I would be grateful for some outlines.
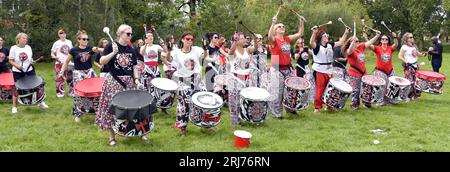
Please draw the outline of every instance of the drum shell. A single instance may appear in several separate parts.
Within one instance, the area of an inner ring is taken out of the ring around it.
[[[44,101],[46,97],[45,86],[45,81],[40,77],[36,76],[28,76],[23,78],[22,78],[15,83],[15,85],[18,97],[18,102],[23,105],[33,105],[38,104]],[[33,77],[35,81],[37,77],[40,82],[41,83],[38,83],[36,87],[32,88],[24,88],[20,87],[22,86],[21,80],[27,80],[31,78],[29,77]]]
[[[309,103],[308,105],[309,94],[311,86],[311,84],[307,79],[296,77],[291,77],[287,79],[286,80],[283,95],[283,106],[289,109],[294,111],[299,110],[303,110],[307,108],[308,108]],[[292,79],[297,80],[297,82],[305,82],[306,84],[306,88],[294,88],[294,86],[298,84],[299,83],[293,83],[294,85],[289,85],[291,84],[287,81]]]
[[[324,95],[322,98],[323,102],[329,107],[333,109],[332,110],[336,111],[341,108],[342,104],[344,104],[350,96],[350,94],[353,92],[346,92],[340,89],[339,89],[335,86],[330,81],[325,89]]]
[[[190,107],[189,118],[192,123],[197,126],[203,128],[209,128],[217,126],[221,121],[221,109],[223,106],[223,100],[217,94],[206,92],[196,92],[191,98]],[[207,105],[201,104],[199,100],[195,100],[201,96],[202,95],[209,95],[213,98],[216,98],[219,103],[212,106],[207,107]]]
[[[268,101],[266,100],[254,100],[246,98],[242,96],[240,96],[239,112],[239,116],[242,120],[255,124],[260,124],[264,122],[268,112]]]

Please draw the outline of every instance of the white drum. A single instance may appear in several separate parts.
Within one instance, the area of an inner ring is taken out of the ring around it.
[[[209,128],[217,126],[220,123],[221,119],[221,109],[223,105],[223,99],[218,95],[214,93],[208,92],[197,92],[192,96],[191,103],[191,110],[189,116],[190,121],[195,125],[204,128]]]
[[[386,97],[387,97],[391,100],[397,101],[401,101],[402,99],[407,98],[410,91],[411,85],[412,84],[408,79],[401,77],[396,76],[392,76],[390,77],[389,78],[389,83],[386,92]]]
[[[252,123],[257,124],[263,123],[267,115],[268,109],[268,101],[270,97],[270,93],[266,90],[262,88],[253,87],[249,87],[242,90],[241,90],[240,94],[240,98],[239,115],[242,120]]]
[[[152,95],[157,99],[156,105],[157,107],[165,109],[170,108],[173,104],[173,100],[175,99],[177,88],[178,90],[178,85],[176,82],[166,78],[153,78],[151,82],[152,86],[151,91]]]
[[[332,108],[330,110],[336,111],[341,108],[343,108],[343,106],[353,90],[351,86],[352,85],[350,85],[344,81],[336,78],[331,78],[325,90],[324,95],[322,98],[323,102],[330,108]]]

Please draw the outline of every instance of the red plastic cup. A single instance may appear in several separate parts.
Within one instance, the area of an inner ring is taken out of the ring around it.
[[[252,136],[252,134],[246,131],[240,130],[238,130],[234,132],[235,140],[235,147],[240,148],[248,148],[250,143],[250,139]]]

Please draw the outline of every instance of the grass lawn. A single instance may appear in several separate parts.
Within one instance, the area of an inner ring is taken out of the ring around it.
[[[313,104],[307,110],[298,112],[298,116],[285,114],[284,120],[278,120],[269,116],[265,123],[259,126],[254,126],[247,124],[234,128],[230,126],[228,108],[221,109],[224,113],[222,122],[213,132],[199,128],[189,123],[187,137],[178,137],[178,131],[170,127],[175,121],[175,108],[171,108],[168,115],[159,112],[154,115],[155,128],[149,136],[151,142],[145,143],[136,138],[128,138],[118,137],[118,143],[116,147],[110,147],[107,142],[108,132],[100,130],[94,123],[95,116],[85,116],[80,123],[75,123],[71,114],[71,110],[73,102],[71,97],[56,98],[54,82],[53,63],[36,64],[38,75],[43,76],[46,81],[47,96],[46,103],[51,107],[46,111],[33,106],[29,107],[19,106],[19,114],[11,115],[11,103],[0,103],[0,151],[100,151],[173,152],[195,151],[208,152],[237,152],[242,151],[261,152],[334,151],[384,151],[388,152],[419,151],[450,151],[450,102],[449,87],[445,85],[445,91],[443,95],[437,95],[423,94],[420,99],[412,102],[367,109],[352,110],[347,106],[343,111],[336,113],[322,112],[318,114],[313,114]],[[244,150],[233,148],[234,139],[233,132],[238,129],[250,131],[253,135],[250,148]],[[450,53],[446,52],[444,56],[444,63],[441,71],[450,77],[450,64],[446,57],[450,57]],[[401,65],[395,54],[394,62],[397,76],[403,76]],[[374,66],[374,55],[368,55],[367,68],[371,70]],[[375,134],[368,130],[381,129],[387,131],[385,135]],[[420,60],[428,63],[421,69],[432,69],[430,63],[425,57]],[[379,140],[380,144],[374,144],[372,140]]]

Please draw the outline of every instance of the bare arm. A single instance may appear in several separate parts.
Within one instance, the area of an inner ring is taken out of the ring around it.
[[[401,49],[400,50],[398,57],[402,62],[406,63],[406,61],[404,57],[404,52],[403,48]]]
[[[356,37],[352,37],[352,41],[349,47],[346,52],[347,55],[349,55],[353,53],[356,48],[355,44],[356,40]]]
[[[376,36],[375,36],[370,40],[366,42],[365,41],[365,46],[368,47],[373,45],[373,43],[375,43],[376,39],[377,41],[380,36],[381,36],[381,32],[379,31],[377,31],[376,34]]]
[[[318,27],[316,26],[314,26],[313,32],[310,39],[310,45],[312,49],[315,49],[317,46],[315,41],[317,32],[318,32]]]
[[[52,51],[51,54],[52,59],[56,59],[54,60],[58,59],[55,52]]]
[[[394,32],[392,32],[392,36],[394,40],[394,44],[392,45],[392,49],[395,49],[393,50],[397,49],[397,48],[399,44],[399,42],[397,38],[397,34]]]
[[[63,74],[67,69],[68,65],[72,59],[73,58],[71,54],[69,54],[66,58],[66,60],[65,60],[61,69],[60,75],[61,74]]]
[[[290,35],[288,36],[290,40],[296,40],[302,37],[304,32],[304,21],[301,19],[299,19],[299,23],[298,28],[299,26],[298,30],[299,29],[297,33],[293,35]]]
[[[274,27],[277,21],[278,16],[276,14],[272,19],[272,23],[270,28],[268,32],[268,37],[269,43],[271,43],[275,42],[274,35],[275,35],[275,31],[276,27],[275,29]],[[281,5],[278,9],[277,13],[278,15],[279,11],[283,8],[282,7]]]
[[[110,54],[102,56],[100,59],[100,63],[101,65],[105,65],[105,64],[109,63],[110,60],[117,54],[119,50],[118,49],[118,45],[114,42],[112,45],[113,52],[110,53]]]
[[[334,47],[335,49],[335,47],[339,47],[343,45],[344,45],[345,41],[347,38],[348,34],[350,30],[350,28],[346,28],[344,33],[339,41],[340,42],[335,42]]]
[[[22,69],[22,66],[17,63],[16,63],[14,59],[9,59],[9,63],[13,66],[20,70]]]

